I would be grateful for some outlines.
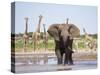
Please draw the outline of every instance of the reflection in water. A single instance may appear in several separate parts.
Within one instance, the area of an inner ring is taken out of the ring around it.
[[[57,59],[55,58],[41,59],[42,58],[38,59],[40,58],[36,59],[26,60],[20,60],[19,58],[18,62],[17,60],[15,64],[17,65],[26,64],[26,65],[29,64],[34,64],[35,66],[35,64],[39,65],[43,65],[48,64],[49,65],[53,64],[57,64]],[[97,64],[97,61],[95,60],[88,60],[84,61],[80,60],[82,61],[74,61],[74,64],[83,65],[81,64],[88,65],[93,65]]]
[[[17,62],[16,60],[16,65],[27,64],[25,65],[30,64],[35,64],[33,65],[38,64],[38,65],[51,64],[56,64],[57,62],[56,58],[43,59],[39,58],[37,59],[25,60],[20,60],[20,58]]]
[[[17,62],[16,65],[16,72],[19,72],[17,73],[22,72],[37,72],[52,71],[61,71],[76,70],[91,69],[96,69],[97,67],[97,61],[95,60],[79,61],[74,61],[74,65],[57,65],[57,59],[53,58],[49,58],[51,59],[44,59],[46,60],[41,59],[35,60],[29,60],[21,62]]]
[[[56,56],[47,56],[49,55],[45,56],[44,55],[42,56],[43,55],[39,56],[35,55],[37,56],[29,56],[23,57],[25,56],[21,57],[23,56],[16,56],[16,63],[15,61],[16,72],[18,73],[22,72],[20,73],[25,72],[40,72],[55,71],[61,71],[76,70],[81,70],[85,69],[83,70],[90,69],[96,69],[97,67],[97,59],[94,57],[97,55],[92,56],[94,55],[90,56],[88,54],[88,57],[82,58],[86,55],[82,56],[82,53],[80,57],[79,54],[77,57],[77,54],[75,58],[74,56],[74,65],[57,65],[57,60]]]

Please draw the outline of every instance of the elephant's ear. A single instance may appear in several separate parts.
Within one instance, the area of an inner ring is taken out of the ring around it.
[[[68,31],[70,35],[72,38],[79,37],[80,35],[80,31],[78,27],[73,24],[69,24],[68,23],[69,27]]]
[[[55,39],[53,40],[60,41],[59,36],[58,27],[60,26],[58,24],[54,24],[50,26],[47,31],[50,35],[51,36]]]

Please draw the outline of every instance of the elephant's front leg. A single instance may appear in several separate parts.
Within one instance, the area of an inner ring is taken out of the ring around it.
[[[68,53],[65,53],[64,65],[68,64],[68,57],[69,57]]]
[[[58,64],[62,64],[63,63],[62,59],[63,61],[63,55],[60,50],[59,44],[60,43],[56,41],[55,51],[56,57],[57,55],[57,60]]]
[[[72,56],[73,51],[70,51],[69,56],[69,64],[72,65],[73,65],[73,61]]]
[[[72,55],[73,51],[69,50],[68,49],[65,53],[65,56],[64,65],[68,64],[72,65],[73,64]]]
[[[56,50],[55,52],[57,57],[57,60],[58,64],[62,64],[63,62],[63,54],[61,54],[60,50]]]

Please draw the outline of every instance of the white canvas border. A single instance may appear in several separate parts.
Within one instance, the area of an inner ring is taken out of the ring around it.
[[[11,27],[10,12],[11,14],[10,9],[10,5],[11,7],[10,3],[14,1],[14,0],[9,0],[11,1],[7,0],[2,0],[0,3],[0,10],[1,8],[0,15],[0,35],[1,33],[0,38],[0,75],[12,75],[14,74],[10,72],[10,63],[11,65],[10,58],[10,31]],[[87,5],[94,6],[98,6],[98,34],[99,32],[98,37],[99,39],[100,37],[100,32],[99,27],[100,29],[99,23],[100,25],[99,19],[100,21],[100,14],[99,16],[100,10],[100,4],[99,6],[100,1],[98,0],[58,0],[60,1],[56,0],[15,0],[16,1],[32,2],[36,2],[49,3],[54,3],[63,4],[67,4],[82,5]],[[60,72],[42,72],[42,74],[47,75],[55,74],[59,75],[63,75],[68,74],[66,75],[71,75],[75,74],[75,75],[77,74],[78,75],[82,74],[80,75],[91,75],[89,74],[94,75],[98,75],[98,74],[100,70],[99,66],[98,64],[98,69],[92,70],[82,70],[72,71],[68,71],[64,72],[66,71]],[[97,46],[99,47],[98,50],[98,54],[99,52],[98,57],[99,58],[98,61],[99,59],[98,63],[100,60],[100,53],[99,48],[100,50],[100,45]],[[34,73],[36,75],[41,75],[41,73]],[[26,74],[31,75],[33,75],[33,73],[26,73]],[[99,44],[99,40],[100,41],[98,38],[98,44]],[[20,74],[20,75],[24,75],[25,74]]]

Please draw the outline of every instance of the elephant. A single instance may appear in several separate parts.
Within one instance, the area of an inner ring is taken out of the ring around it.
[[[47,31],[52,38],[53,36],[55,43],[55,53],[57,57],[57,59],[58,65],[63,64],[63,61],[65,66],[67,64],[72,65],[73,63],[72,57],[72,53],[74,53],[74,51],[72,49],[73,40],[75,37],[79,37],[80,35],[80,30],[76,25],[72,24],[54,24],[50,25]],[[64,55],[65,53],[65,57],[63,60]]]

